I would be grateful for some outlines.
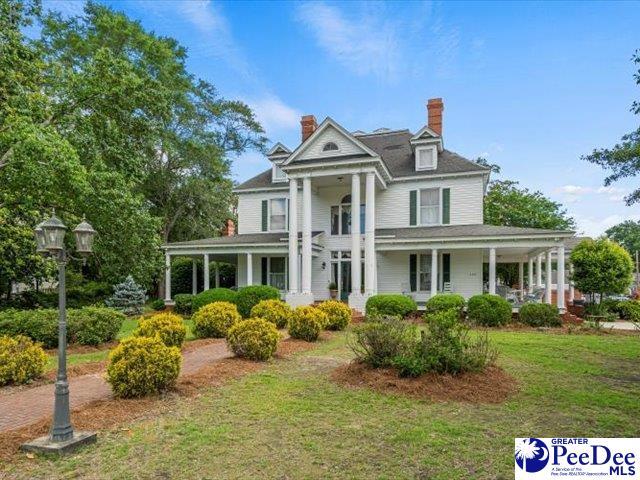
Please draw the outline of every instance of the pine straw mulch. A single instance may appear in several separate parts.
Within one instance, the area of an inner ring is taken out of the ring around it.
[[[121,399],[115,398],[94,402],[72,410],[72,421],[75,430],[106,431],[118,430],[124,432],[129,432],[128,424],[134,421],[157,417],[171,410],[180,398],[198,396],[205,387],[219,387],[232,380],[266,368],[270,362],[258,362],[233,357],[221,360],[206,366],[194,373],[180,378],[173,389],[161,395],[135,399]],[[19,454],[19,447],[23,442],[48,434],[52,418],[46,418],[28,426],[6,432],[0,434],[0,460],[10,460]],[[274,361],[284,361],[293,354],[314,348],[317,344],[288,338],[280,342]],[[329,332],[324,332],[319,340],[327,340],[333,335]],[[205,339],[200,344],[212,343]]]
[[[331,379],[340,385],[353,388],[366,388],[386,394],[398,394],[420,399],[426,399],[436,402],[444,402],[451,401],[473,403],[502,403],[518,391],[518,385],[514,378],[499,367],[491,366],[483,373],[468,373],[457,375],[426,374],[418,378],[401,378],[395,369],[389,368],[373,368],[355,361],[338,367],[331,373]]]

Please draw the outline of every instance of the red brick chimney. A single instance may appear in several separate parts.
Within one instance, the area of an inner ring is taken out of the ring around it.
[[[427,106],[428,112],[428,127],[442,137],[443,123],[443,116],[444,104],[441,98],[433,98],[428,100]]]
[[[224,236],[233,236],[235,233],[235,224],[233,220],[231,219],[227,219],[221,233],[223,237]]]
[[[317,128],[317,121],[313,115],[304,115],[301,119],[301,123],[302,143],[313,134]]]

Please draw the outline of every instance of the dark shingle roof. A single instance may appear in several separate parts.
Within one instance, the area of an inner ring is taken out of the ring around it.
[[[175,247],[176,246],[187,246],[232,245],[239,244],[244,245],[270,243],[279,243],[288,242],[288,232],[277,232],[275,233],[265,233],[243,234],[239,234],[231,236],[225,236],[201,239],[189,241],[175,242],[169,243],[163,246]],[[312,238],[317,237],[324,232],[319,231],[312,231]],[[301,232],[299,232],[298,237],[301,238]]]
[[[423,227],[395,228],[391,229],[376,229],[376,237],[386,237],[400,239],[419,239],[465,237],[489,237],[512,236],[551,236],[555,235],[562,236],[569,236],[573,235],[573,231],[500,226],[477,224],[471,225],[458,225]]]

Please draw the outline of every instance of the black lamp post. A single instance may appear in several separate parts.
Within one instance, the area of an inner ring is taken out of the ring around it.
[[[49,255],[56,260],[58,266],[59,288],[59,319],[58,342],[58,370],[55,385],[53,424],[49,435],[38,438],[21,446],[23,450],[42,452],[65,453],[81,445],[96,441],[97,433],[89,432],[74,432],[70,419],[69,390],[66,368],[66,351],[67,337],[66,314],[66,295],[65,274],[67,259],[67,252],[64,246],[64,239],[67,228],[59,218],[55,216],[55,210],[52,217],[36,226],[34,230],[37,246],[37,252]],[[80,254],[85,256],[92,253],[93,238],[96,232],[84,219],[74,230],[76,241],[76,251]]]

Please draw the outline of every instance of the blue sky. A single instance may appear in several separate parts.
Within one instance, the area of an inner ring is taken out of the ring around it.
[[[502,178],[510,178],[563,203],[578,223],[580,231],[594,236],[626,218],[640,220],[640,206],[626,207],[621,198],[640,183],[640,177],[603,188],[604,171],[579,159],[594,148],[614,145],[623,134],[638,128],[639,118],[628,111],[632,102],[640,99],[640,88],[634,83],[631,56],[640,46],[640,3],[551,2],[545,3],[463,2],[359,3],[295,2],[123,1],[103,0],[159,34],[176,38],[189,52],[189,70],[216,85],[223,97],[241,99],[253,107],[271,139],[295,148],[300,139],[300,115],[313,113],[319,121],[329,115],[348,129],[370,131],[380,127],[419,129],[426,121],[426,99],[444,97],[444,137],[445,147],[471,159],[481,155],[502,166]],[[240,182],[268,168],[268,160],[251,152],[234,161],[233,178]],[[70,14],[82,11],[82,1],[48,0],[44,6]]]

